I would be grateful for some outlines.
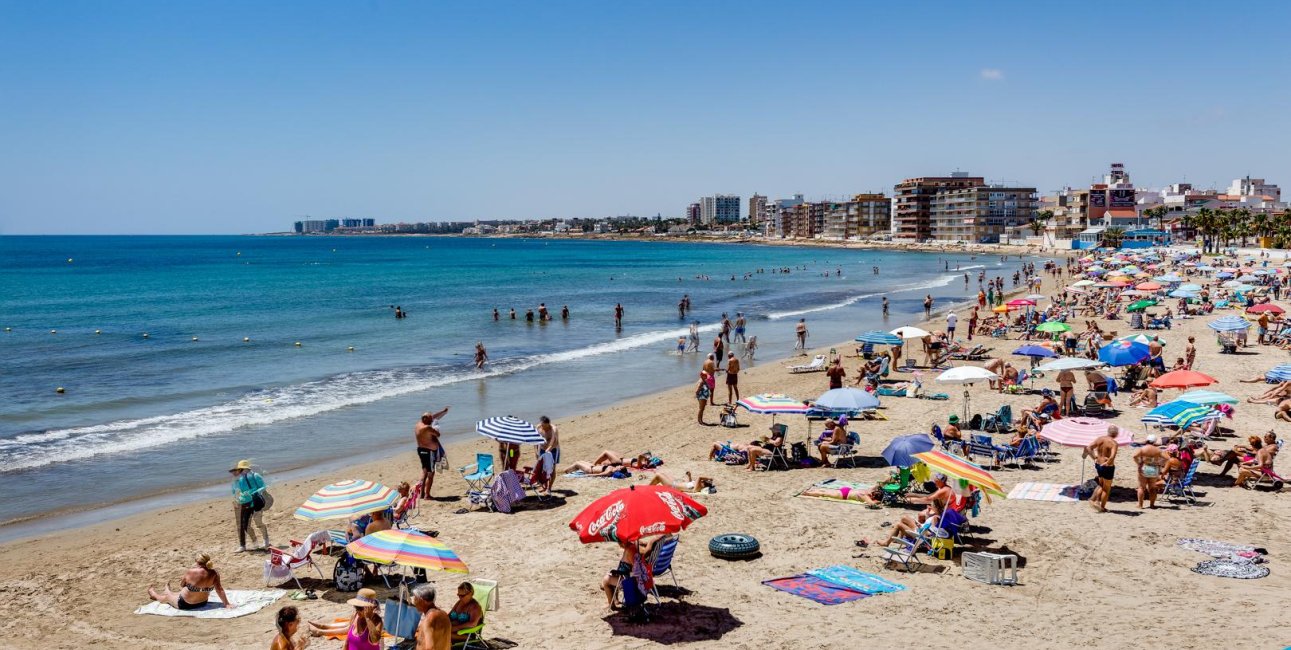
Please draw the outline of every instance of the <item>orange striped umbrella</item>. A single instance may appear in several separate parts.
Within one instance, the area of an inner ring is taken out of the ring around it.
[[[1001,497],[1007,496],[1002,487],[985,469],[962,458],[948,454],[939,450],[934,450],[913,455],[935,471],[964,480],[989,494],[995,494]]]

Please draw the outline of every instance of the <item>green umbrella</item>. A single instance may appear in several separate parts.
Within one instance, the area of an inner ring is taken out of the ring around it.
[[[1036,326],[1036,331],[1050,333],[1063,333],[1071,330],[1071,326],[1063,322],[1053,321],[1047,321]]]
[[[1134,302],[1127,307],[1127,311],[1130,312],[1142,311],[1149,307],[1156,305],[1156,301],[1152,300],[1145,300],[1147,299]]]

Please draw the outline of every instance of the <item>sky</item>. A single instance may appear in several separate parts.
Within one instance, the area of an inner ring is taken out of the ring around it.
[[[301,218],[372,217],[379,222],[684,214],[685,205],[711,193],[838,198],[865,191],[889,191],[900,179],[962,171],[1049,191],[1088,184],[1113,162],[1123,162],[1137,185],[1158,187],[1180,180],[1218,188],[1247,173],[1291,188],[1291,50],[1285,46],[1291,2],[1254,2],[1223,6],[1184,1],[1128,3],[966,2],[404,2],[149,2],[0,0],[0,234],[210,234],[282,231]]]

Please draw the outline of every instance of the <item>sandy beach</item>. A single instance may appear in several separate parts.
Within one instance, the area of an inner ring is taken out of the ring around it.
[[[883,398],[885,420],[858,422],[863,457],[856,468],[753,472],[706,460],[713,441],[747,441],[764,434],[772,418],[740,412],[739,430],[698,425],[691,384],[560,421],[564,463],[590,459],[606,448],[631,454],[648,449],[665,460],[665,471],[714,477],[718,493],[697,496],[710,510],[684,534],[673,566],[682,590],[666,589],[654,623],[633,626],[607,610],[598,582],[618,559],[612,544],[582,545],[567,524],[586,504],[614,489],[649,479],[644,472],[626,480],[557,478],[553,502],[524,504],[510,515],[473,510],[462,515],[464,484],[455,471],[440,475],[415,524],[434,529],[471,567],[471,576],[498,580],[502,607],[489,615],[485,637],[527,648],[648,648],[674,644],[705,648],[827,648],[847,645],[981,648],[1088,647],[1257,648],[1291,644],[1284,606],[1291,582],[1285,559],[1291,551],[1291,499],[1281,494],[1235,488],[1208,463],[1197,473],[1201,504],[1194,508],[1162,500],[1153,511],[1136,508],[1130,447],[1123,449],[1109,513],[1097,513],[1086,504],[994,499],[973,522],[977,548],[1018,554],[1023,563],[1019,586],[992,586],[966,580],[956,560],[927,560],[936,571],[908,574],[884,567],[877,551],[855,547],[853,540],[884,535],[883,524],[912,511],[898,506],[880,509],[794,497],[808,485],[833,477],[872,485],[889,475],[879,451],[896,435],[923,431],[962,409],[958,386],[936,387],[927,371],[930,390],[951,393],[950,401]],[[235,534],[227,500],[169,508],[0,547],[0,614],[6,622],[0,648],[265,648],[273,636],[273,612],[292,603],[309,619],[346,615],[348,593],[326,592],[317,601],[282,601],[250,616],[222,621],[134,615],[149,587],[175,581],[197,552],[212,555],[228,589],[263,589],[263,553],[234,554]],[[1266,385],[1237,383],[1288,358],[1276,347],[1252,346],[1239,355],[1220,355],[1205,317],[1180,320],[1164,336],[1168,360],[1181,355],[1188,334],[1197,336],[1197,368],[1221,380],[1214,388],[1243,399],[1264,391]],[[292,507],[327,482],[358,477],[394,484],[418,474],[411,433],[417,413],[408,413],[409,450],[390,459],[306,480],[271,482],[276,505],[265,517],[276,545],[322,527],[291,518]],[[827,607],[768,588],[761,581],[835,564],[847,564],[907,586],[905,591]],[[1271,575],[1255,581],[1197,575],[1189,569],[1206,556],[1176,547],[1181,537],[1198,537],[1268,548]],[[743,395],[774,391],[810,399],[828,388],[824,374],[789,374],[779,362],[741,372]],[[1075,484],[1081,475],[1080,451],[1058,447],[1059,461],[993,472],[1006,490],[1023,481]],[[750,562],[729,562],[709,556],[707,540],[726,531],[758,536],[764,555]],[[1242,404],[1224,425],[1239,436],[1291,430],[1271,417],[1273,406]],[[1006,402],[1017,412],[1040,401],[1036,395],[1000,395],[979,384],[972,389],[973,411],[987,414]],[[1114,421],[1143,438],[1142,413],[1122,393]],[[454,468],[497,447],[482,439],[447,449]],[[431,573],[446,608],[460,576]],[[806,438],[803,417],[788,417],[790,442]],[[997,355],[1008,355],[1018,342],[984,339]],[[1127,321],[1099,321],[1104,329],[1128,333]],[[341,648],[339,641],[314,640],[310,648]],[[823,353],[832,346],[851,355],[854,344],[841,343],[811,352]],[[232,460],[210,459],[212,473]],[[849,383],[859,363],[848,357]],[[331,559],[320,561],[330,580]],[[1055,387],[1051,376],[1036,387]],[[1054,290],[1047,274],[1043,294]],[[1162,403],[1178,392],[1162,391]]]

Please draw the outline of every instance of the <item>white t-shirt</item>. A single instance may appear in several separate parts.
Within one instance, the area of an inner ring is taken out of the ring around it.
[[[947,315],[947,324],[948,328],[955,328],[957,323],[957,317],[954,313]]]

